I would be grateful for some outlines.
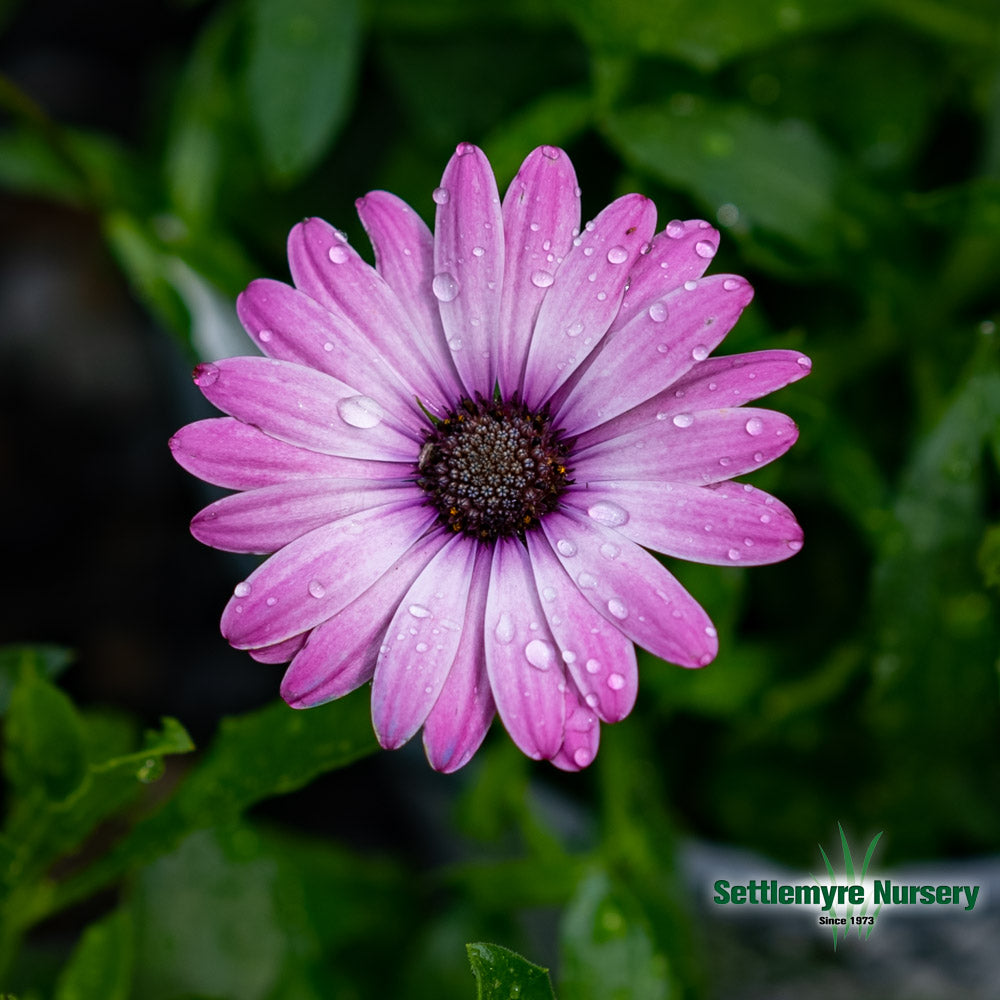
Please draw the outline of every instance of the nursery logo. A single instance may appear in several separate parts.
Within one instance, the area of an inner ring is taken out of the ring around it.
[[[810,875],[810,881],[783,884],[776,879],[755,879],[743,884],[734,884],[724,879],[715,880],[713,902],[718,905],[753,906],[792,906],[812,912],[818,926],[831,929],[835,951],[840,941],[855,933],[861,941],[870,938],[884,906],[958,907],[965,911],[973,911],[979,898],[980,886],[968,884],[910,884],[891,879],[870,877],[872,861],[883,832],[876,834],[867,846],[860,868],[856,866],[849,843],[842,826],[838,823],[843,861],[843,871],[837,871],[823,845],[817,845],[825,867],[825,876]]]

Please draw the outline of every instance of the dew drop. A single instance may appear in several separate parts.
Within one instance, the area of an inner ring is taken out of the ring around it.
[[[715,627],[711,626],[706,626],[704,630],[705,634],[709,637],[713,638],[717,637],[717,631]]]
[[[455,352],[462,349],[462,342],[460,338],[453,338],[447,341],[448,346],[451,351]]]
[[[705,259],[710,259],[714,257],[717,251],[717,246],[709,241],[700,241],[695,244],[695,251],[698,256]]]
[[[203,363],[197,365],[194,370],[193,378],[196,385],[200,387],[207,387],[213,385],[218,379],[220,375],[220,370],[217,365],[210,363]]]
[[[628,611],[626,605],[619,598],[611,598],[606,605],[611,615],[620,620],[624,620],[628,615]]]
[[[697,289],[698,285],[698,281],[691,279],[685,281],[683,286],[685,290],[689,291],[693,291]]]
[[[560,153],[559,149],[550,145],[543,145],[541,148],[542,155],[549,159],[554,160],[559,159]]]
[[[753,457],[754,461],[758,463],[763,462],[764,456],[762,452],[759,451],[754,453]]]
[[[349,249],[342,243],[337,243],[330,247],[328,254],[330,261],[335,264],[341,264],[347,261],[350,255]]]
[[[792,540],[787,542],[787,546],[790,550],[794,552],[798,552],[802,547],[802,542],[798,540]]]
[[[586,695],[585,699],[585,703],[592,709],[596,708],[599,704],[599,699],[597,695],[592,693]]]
[[[331,342],[328,341],[323,344],[324,351],[329,352],[333,351],[335,345]]]
[[[730,548],[727,554],[729,559],[733,561],[737,561],[741,558],[741,554],[739,550],[735,548]]]
[[[628,252],[624,247],[617,245],[609,249],[607,256],[608,261],[613,264],[620,264],[625,262],[628,258]]]
[[[431,613],[429,609],[424,606],[417,604],[413,604],[408,607],[408,613],[415,618],[422,619],[430,617]]]
[[[432,194],[432,198],[435,203],[439,205],[443,205],[448,203],[450,195],[448,190],[443,187],[436,187]]]
[[[248,582],[244,581],[238,583],[235,587],[233,593],[236,598],[243,598],[249,596],[252,589],[251,585]]]
[[[611,673],[607,679],[607,686],[614,691],[620,691],[625,685],[625,678],[620,673]]]
[[[313,579],[309,583],[307,588],[308,592],[313,598],[320,599],[325,596],[326,590],[323,584],[319,580]]]
[[[162,757],[147,757],[135,772],[137,780],[145,784],[149,784],[159,779],[163,774],[165,770],[165,765]]]
[[[577,657],[576,653],[570,650],[563,650],[561,654],[562,659],[565,663],[570,664],[574,663],[576,661]]]
[[[609,560],[617,558],[621,551],[619,547],[609,542],[606,542],[601,545],[600,550],[602,556]]]
[[[554,276],[549,272],[542,270],[537,270],[531,274],[531,279],[532,284],[539,288],[546,288],[552,285],[554,281]]]
[[[345,397],[337,402],[337,411],[343,421],[354,428],[365,429],[374,428],[380,424],[384,416],[384,412],[379,404],[368,396],[358,395],[359,396]]]
[[[656,348],[657,352],[661,354],[667,354],[670,349],[668,344],[664,343],[659,343]]]
[[[595,674],[599,672],[601,668],[601,663],[597,659],[591,658],[586,661],[585,668],[589,674]]]
[[[555,599],[557,595],[556,589],[550,586],[547,586],[542,590],[541,595],[545,601],[551,601]]]
[[[679,428],[685,428],[690,427],[694,421],[693,415],[686,413],[682,413],[680,414],[676,414],[672,419],[672,423]]]
[[[566,331],[567,336],[572,337],[578,336],[583,330],[584,326],[582,322],[578,321],[567,328]]]
[[[271,330],[267,329],[259,331],[259,338],[262,342],[266,343],[271,340],[273,335]]]
[[[802,367],[807,369],[811,369],[812,364],[810,359],[805,356],[800,356],[797,360],[797,364]]]
[[[574,763],[579,767],[583,768],[590,764],[592,759],[592,755],[589,749],[583,747],[579,747],[574,751],[573,756]]]
[[[770,523],[772,517],[768,514],[764,513],[765,514],[761,514],[759,518],[760,522],[765,524]]]
[[[508,612],[502,612],[495,627],[495,633],[496,638],[500,643],[507,644],[513,640],[515,632],[514,624]]]
[[[686,232],[686,228],[683,222],[679,220],[672,220],[667,225],[665,230],[668,237],[678,239],[682,237]]]
[[[559,553],[565,557],[571,557],[575,555],[577,551],[576,545],[572,542],[566,539],[558,539],[556,545],[556,547]]]
[[[764,426],[763,422],[760,418],[755,417],[748,419],[745,425],[745,429],[748,434],[752,436],[757,436],[761,434]]]
[[[588,513],[591,518],[599,523],[611,527],[617,527],[627,523],[630,514],[620,505],[612,501],[598,501],[588,508]]]
[[[596,249],[592,246],[589,245],[583,249],[583,254],[588,257],[592,256],[595,250]]]
[[[277,602],[277,598],[272,596],[266,599],[266,606],[273,607]]]
[[[709,349],[703,345],[699,345],[692,349],[691,355],[694,360],[699,362],[705,360],[709,354]]]
[[[581,589],[593,589],[597,587],[598,581],[596,577],[592,574],[587,572],[581,572],[577,577],[577,583]]]
[[[741,287],[741,283],[738,279],[732,278],[726,278],[723,283],[723,289],[727,291],[734,291]]]
[[[444,302],[449,302],[454,300],[459,293],[459,283],[452,275],[446,272],[442,272],[435,275],[432,280],[432,289],[433,293],[438,300]]]
[[[649,307],[648,314],[651,320],[655,322],[660,323],[666,320],[668,316],[668,307],[661,301],[656,301]]]
[[[472,249],[472,253],[475,257],[479,258],[483,257],[485,253],[485,249],[480,246],[474,246]]]
[[[422,653],[426,652],[428,648],[428,644],[425,642],[420,642],[416,644],[415,648],[417,652]]]
[[[524,653],[527,660],[534,667],[540,670],[548,670],[554,662],[554,651],[549,643],[539,639],[533,639],[525,645]]]

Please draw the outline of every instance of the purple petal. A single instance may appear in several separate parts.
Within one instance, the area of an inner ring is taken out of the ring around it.
[[[408,495],[400,490],[415,490],[411,483],[376,486],[368,480],[310,479],[277,484],[228,496],[212,503],[197,514],[191,523],[192,534],[203,543],[225,551],[263,554],[276,551],[296,538],[328,523],[365,510],[397,502]],[[423,494],[417,494],[414,499],[420,501]]]
[[[425,721],[423,733],[423,742],[429,762],[436,770],[448,773],[456,771],[467,763],[483,741],[496,711],[484,660],[484,625],[491,561],[489,550],[480,546],[477,553],[465,616],[465,627],[456,657],[443,689]]]
[[[650,200],[634,193],[618,199],[602,211],[592,223],[588,223],[561,265],[540,306],[525,369],[523,396],[530,407],[538,407],[565,381],[597,345],[616,316],[630,272],[652,234],[655,224],[655,208]]]
[[[292,659],[300,650],[309,636],[308,632],[292,637],[280,643],[265,647],[249,650],[249,655],[258,662],[272,664],[286,663]]]
[[[786,350],[770,350],[727,356],[711,357],[697,364],[676,383],[624,414],[585,433],[581,438],[581,444],[588,446],[616,437],[634,429],[643,428],[656,419],[664,420],[680,413],[689,413],[717,407],[735,407],[764,396],[808,375],[811,368],[810,360],[798,352]]]
[[[374,584],[346,607],[312,630],[305,645],[291,663],[282,680],[281,695],[293,708],[307,708],[341,697],[372,678],[379,648],[391,618],[406,592],[430,560],[450,536],[440,532],[432,532],[420,539],[377,579]]]
[[[607,336],[601,352],[576,383],[559,410],[559,421],[577,431],[585,431],[607,421],[656,395],[705,358],[728,334],[753,295],[752,287],[743,279],[728,275],[714,275],[700,281],[690,281],[668,293],[618,331]]]
[[[270,437],[258,428],[231,417],[203,419],[182,428],[168,441],[174,458],[184,469],[207,482],[231,489],[251,489],[312,477],[332,478],[401,479],[412,475],[412,462],[398,463],[346,458],[318,453]]]
[[[499,715],[515,744],[527,755],[535,759],[552,759],[563,744],[566,683],[561,663],[536,593],[529,558],[519,541],[502,538],[495,543],[486,611],[484,635],[487,672]]]
[[[422,725],[442,690],[456,657],[465,627],[465,616],[477,545],[463,536],[453,536],[428,564],[403,598],[390,623],[377,661],[372,688],[372,712],[375,731],[383,748],[395,749],[407,742]]]
[[[706,613],[666,569],[649,553],[607,527],[567,509],[547,515],[541,526],[557,557],[586,600],[609,621],[635,642],[657,656],[685,667],[703,666],[713,659],[717,651],[716,631]]]
[[[505,245],[505,267],[497,348],[498,378],[501,391],[507,398],[520,388],[524,363],[539,307],[561,263],[572,248],[572,241],[580,226],[580,196],[572,163],[563,151],[548,145],[534,150],[524,161],[506,193],[502,208]]]
[[[772,563],[789,557],[802,547],[802,531],[789,508],[770,495],[747,484],[728,482],[705,487],[686,484],[650,482],[605,482],[592,484],[585,490],[570,490],[563,499],[564,504],[600,523],[611,526],[622,535],[647,548],[686,560],[718,565],[758,565]]]
[[[787,451],[797,438],[797,427],[787,415],[765,409],[739,407],[730,409],[703,410],[692,413],[658,414],[644,424],[595,444],[582,440],[573,465],[573,476],[578,484],[612,480],[677,482],[704,485],[737,477],[765,465]]]
[[[435,513],[410,501],[369,510],[326,525],[296,539],[269,558],[245,580],[245,594],[231,598],[223,614],[221,625],[223,634],[235,648],[253,648],[273,644],[318,625],[347,606],[384,574],[390,565],[403,554],[430,525]]]
[[[292,229],[288,242],[289,262],[295,286],[331,313],[335,328],[345,330],[353,326],[352,338],[384,355],[387,365],[411,387],[413,393],[428,406],[440,408],[451,399],[454,387],[446,372],[422,352],[423,340],[395,294],[378,272],[363,260],[347,242],[343,234],[321,219],[311,217]]]
[[[526,537],[537,589],[549,627],[560,650],[561,657],[588,710],[595,712],[603,721],[616,722],[626,717],[634,705],[638,687],[638,676],[634,646],[618,627],[597,611],[582,595],[581,590],[590,585],[590,578],[581,571],[575,581],[570,578],[545,537],[535,532]],[[617,557],[621,544],[604,549],[608,558]]]
[[[437,300],[431,291],[434,268],[433,234],[417,213],[401,199],[385,191],[375,191],[356,201],[356,209],[374,248],[377,270],[395,293],[419,335],[418,347],[422,355],[440,375],[442,383],[453,397],[461,394],[461,384],[450,353],[447,348]]]
[[[565,695],[565,731],[564,742],[558,753],[551,760],[552,764],[565,771],[578,771],[590,764],[596,756],[599,744],[600,728],[597,716],[581,699],[580,695],[572,686],[568,686]]]
[[[437,204],[434,240],[434,272],[431,289],[438,301],[447,344],[451,351],[457,369],[469,393],[491,396],[495,380],[495,360],[501,292],[504,272],[504,240],[499,197],[493,172],[483,152],[469,143],[460,143],[447,166],[434,198]]]
[[[419,450],[414,438],[403,430],[396,415],[379,401],[365,395],[329,375],[292,363],[257,357],[236,357],[196,366],[194,380],[208,400],[225,412],[259,428],[269,435],[304,448],[342,457],[397,461],[414,460]]]
[[[707,222],[700,220],[681,221],[675,220],[654,237],[648,253],[642,255],[634,267],[619,313],[611,327],[612,332],[622,328],[639,314],[648,311],[655,302],[687,281],[700,279],[717,251],[720,234]]]

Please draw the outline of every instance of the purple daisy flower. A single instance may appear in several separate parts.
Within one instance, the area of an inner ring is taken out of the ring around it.
[[[195,384],[227,416],[189,424],[170,441],[176,461],[203,480],[239,491],[207,506],[191,522],[194,537],[222,550],[273,555],[236,588],[220,623],[226,640],[263,662],[289,662],[280,690],[289,705],[309,708],[371,681],[374,729],[383,748],[398,748],[421,729],[430,765],[451,772],[472,758],[496,712],[522,752],[572,771],[589,765],[597,751],[600,722],[618,722],[632,709],[638,688],[634,643],[685,668],[704,666],[717,654],[717,636],[708,615],[648,550],[703,563],[750,566],[782,560],[801,548],[802,530],[787,506],[750,485],[729,481],[781,456],[797,438],[795,423],[781,413],[742,405],[807,375],[811,362],[796,351],[772,350],[722,357],[710,356],[753,296],[748,282],[735,275],[702,276],[716,251],[719,233],[704,221],[673,221],[655,235],[655,206],[638,193],[620,197],[582,228],[576,175],[566,153],[546,145],[529,154],[501,203],[490,164],[478,147],[460,144],[435,192],[435,233],[396,196],[376,190],[356,204],[375,251],[374,269],[328,223],[310,218],[291,230],[288,251],[294,286],[261,278],[238,297],[239,318],[265,357],[236,357],[196,367]]]

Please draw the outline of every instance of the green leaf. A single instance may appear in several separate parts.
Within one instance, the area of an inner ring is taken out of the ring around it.
[[[638,901],[620,885],[613,885],[607,873],[596,870],[582,880],[575,896],[564,914],[560,930],[561,958],[561,985],[567,994],[578,1000],[664,1000],[672,994],[667,957],[656,950],[648,921]]]
[[[102,920],[88,927],[58,981],[54,1000],[128,1000],[131,995],[131,984],[133,960],[133,930],[129,913],[124,910],[118,910]]]
[[[247,101],[267,165],[280,179],[291,180],[303,174],[322,156],[347,114],[352,94],[360,41],[360,12],[357,0],[250,0],[250,37],[246,75]]]
[[[467,944],[467,952],[477,983],[477,1000],[555,1000],[547,969],[534,964],[512,951],[499,945],[478,942]]]
[[[38,644],[0,646],[0,718],[4,715],[8,707],[11,693],[17,682],[23,663],[30,663],[37,674],[50,680],[55,679],[74,660],[74,653],[67,648],[54,645]]]

